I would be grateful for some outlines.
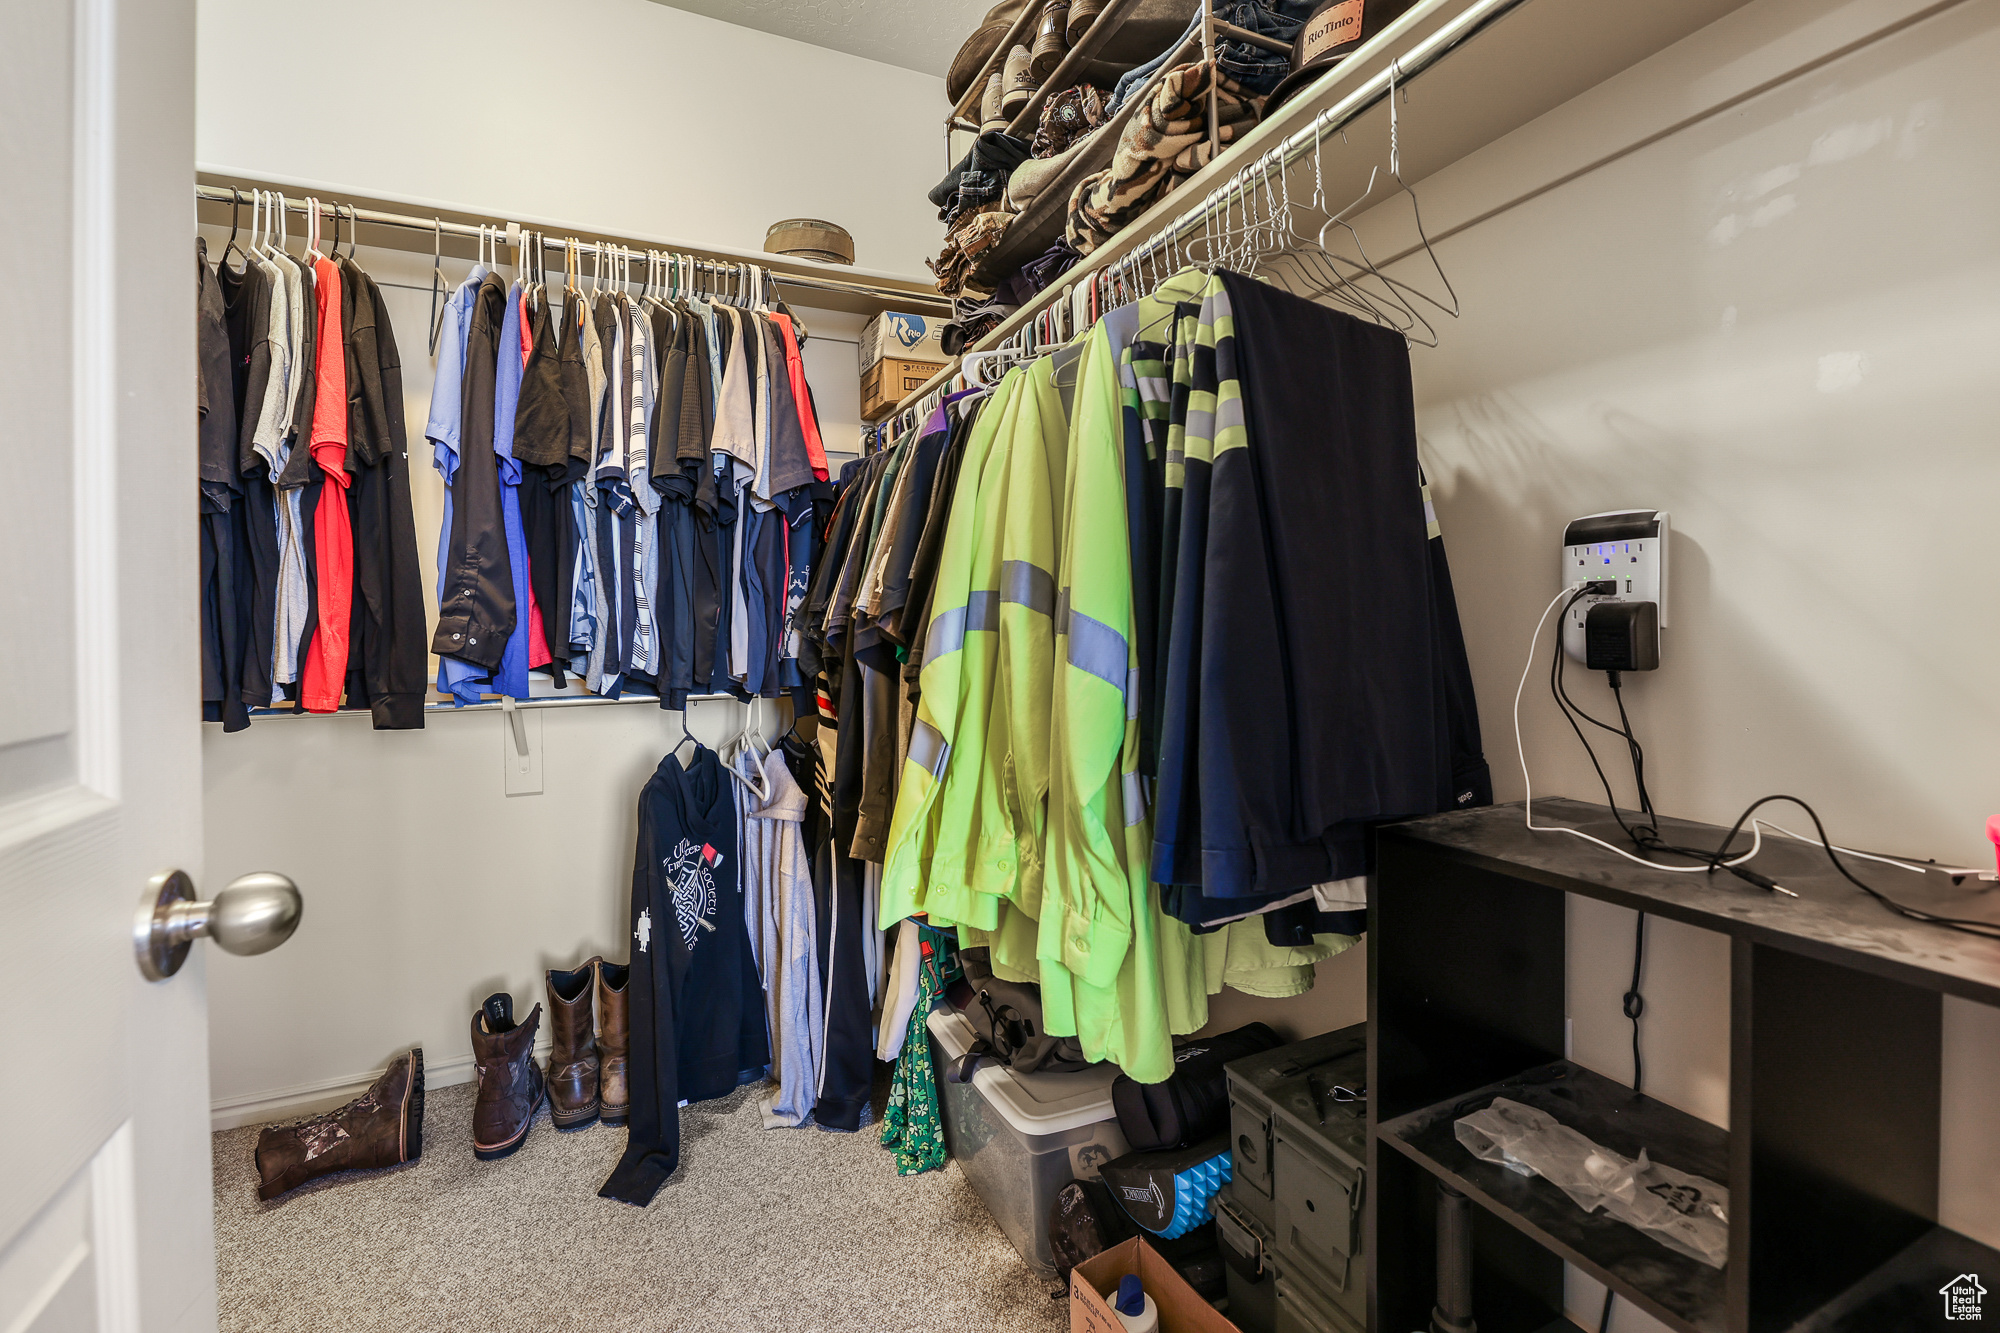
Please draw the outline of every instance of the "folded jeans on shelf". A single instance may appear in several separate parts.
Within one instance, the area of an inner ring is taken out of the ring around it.
[[[1310,0],[1220,0],[1215,9],[1215,19],[1290,45],[1314,7]],[[1217,56],[1224,74],[1254,96],[1268,95],[1291,69],[1290,52],[1269,51],[1241,40],[1224,37],[1217,42]],[[1184,33],[1156,57],[1120,76],[1106,104],[1106,116],[1115,115],[1146,81],[1164,65],[1169,56],[1200,31],[1201,22],[1199,12]]]
[[[967,212],[1000,201],[1010,173],[1029,157],[1029,142],[998,130],[980,134],[966,154],[929,193],[928,199],[940,209],[940,219],[950,223]]]

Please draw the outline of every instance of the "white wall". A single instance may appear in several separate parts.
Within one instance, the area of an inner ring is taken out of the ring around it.
[[[945,169],[938,128],[945,105],[942,79],[640,0],[350,0],[333,8],[292,0],[199,0],[197,158],[203,169],[263,179],[282,178],[499,215],[760,251],[769,224],[798,215],[827,218],[854,234],[858,266],[919,277],[942,232],[922,198]]]
[[[1983,822],[2000,804],[2000,711],[1988,677],[2000,634],[1991,506],[2000,489],[1994,406],[2000,346],[2000,2],[1973,0],[1793,78],[1793,74],[1914,6],[1762,0],[1420,185],[1425,217],[1466,313],[1414,360],[1419,431],[1449,549],[1499,799],[1523,794],[1508,714],[1532,626],[1557,585],[1557,548],[1567,519],[1620,506],[1671,510],[1674,569],[1662,670],[1625,679],[1653,796],[1664,811],[1727,824],[1752,799],[1777,790],[1806,797],[1847,845],[1981,864],[1992,857]],[[1724,1120],[1728,1085],[1728,948],[1720,935],[1658,922],[1650,928],[1644,1027],[1648,1091],[1707,1119]],[[1942,1222],[2000,1245],[2000,1012],[1946,999]],[[1568,972],[1574,1058],[1619,1080],[1630,1078],[1630,1030],[1618,1002],[1630,978],[1633,914],[1581,901],[1573,905]],[[1545,694],[1531,687],[1522,725],[1537,792],[1601,800],[1593,773]],[[1684,119],[1775,79],[1777,86],[1647,143]],[[1421,80],[1404,108],[1403,134],[1424,134]],[[1602,680],[1570,678],[1586,707],[1609,702]],[[1576,1285],[1572,1312],[1595,1328],[1598,1297]],[[1626,801],[1632,788],[1623,757],[1606,756]],[[1617,1333],[1651,1325],[1623,1307]],[[1810,828],[1791,808],[1770,813],[1791,828]]]

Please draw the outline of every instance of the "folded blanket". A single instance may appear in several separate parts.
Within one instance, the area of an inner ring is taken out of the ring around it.
[[[1066,238],[1081,255],[1092,252],[1152,204],[1206,165],[1212,155],[1208,138],[1208,95],[1212,85],[1217,93],[1218,151],[1225,149],[1255,127],[1263,99],[1251,96],[1226,76],[1218,80],[1213,62],[1199,62],[1170,70],[1122,132],[1110,167],[1078,182],[1069,200]]]

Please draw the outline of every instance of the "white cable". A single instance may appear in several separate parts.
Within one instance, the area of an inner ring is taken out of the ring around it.
[[[1929,867],[1879,855],[1860,852],[1849,848],[1833,846],[1832,850],[1840,854],[1866,860],[1873,861],[1922,874],[1932,869],[1942,869],[1942,867]],[[1757,818],[1755,822],[1777,833],[1814,846],[1828,846],[1817,837],[1805,837],[1768,821]]]
[[[1519,718],[1520,704],[1526,681],[1534,666],[1540,635],[1548,616],[1564,598],[1573,595],[1575,589],[1565,588],[1547,605],[1532,634],[1526,662],[1513,702],[1513,719],[1518,758],[1524,781],[1524,824],[1529,831],[1564,833],[1590,842],[1638,864],[1665,871],[1680,873],[1707,872],[1715,868],[1705,863],[1689,866],[1665,865],[1633,854],[1611,843],[1580,830],[1561,826],[1535,826],[1532,821],[1532,785],[1525,757]],[[1738,865],[1750,860],[1761,848],[1761,821],[1752,821],[1753,845],[1745,854],[1733,860],[1719,862],[1718,866]]]

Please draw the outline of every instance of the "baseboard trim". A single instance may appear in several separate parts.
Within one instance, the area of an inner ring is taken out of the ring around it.
[[[382,1067],[363,1073],[341,1076],[213,1101],[211,1105],[211,1132],[304,1117],[339,1107],[359,1095],[383,1073]],[[425,1083],[426,1091],[470,1082],[475,1076],[475,1060],[470,1052],[440,1059],[425,1053]],[[549,1050],[547,1042],[537,1044],[534,1052],[536,1059],[545,1059]]]

